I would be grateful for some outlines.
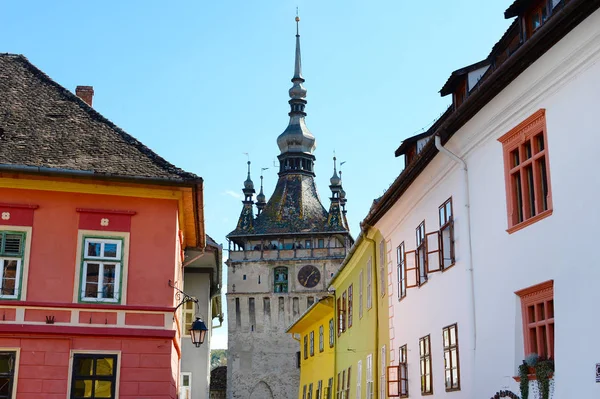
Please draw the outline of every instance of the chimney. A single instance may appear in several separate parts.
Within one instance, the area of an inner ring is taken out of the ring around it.
[[[75,91],[76,95],[91,107],[92,107],[92,102],[94,93],[93,86],[77,86]]]

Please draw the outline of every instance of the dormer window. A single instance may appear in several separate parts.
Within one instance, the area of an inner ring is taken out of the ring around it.
[[[454,102],[455,108],[458,108],[465,100],[467,96],[467,82],[466,78],[459,83],[455,92],[454,98]]]
[[[546,21],[549,15],[546,1],[542,1],[532,8],[529,13],[527,13],[525,17],[525,21],[527,29],[527,38],[531,37],[533,33],[543,25]]]

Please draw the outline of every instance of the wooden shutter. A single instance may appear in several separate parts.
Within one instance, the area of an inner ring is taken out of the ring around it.
[[[399,397],[400,372],[399,366],[387,366],[387,397]]]
[[[443,256],[441,252],[441,242],[439,231],[434,231],[425,235],[426,245],[426,253],[427,261],[426,272],[429,273],[437,272],[442,270],[442,264]]]
[[[405,362],[400,362],[398,368],[399,366],[399,378],[400,382],[399,387],[399,396],[402,397],[408,397],[408,384],[407,367],[407,363]]]
[[[406,280],[406,288],[413,288],[418,286],[419,282],[419,274],[418,265],[416,257],[416,250],[410,251],[405,251],[404,256],[404,264]]]

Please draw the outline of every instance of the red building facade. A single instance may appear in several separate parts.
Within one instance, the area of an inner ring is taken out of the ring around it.
[[[179,376],[181,323],[175,311],[177,301],[170,281],[181,287],[184,248],[204,248],[205,242],[202,209],[202,179],[173,166],[105,119],[84,102],[55,83],[21,56],[0,54],[0,68],[7,73],[0,77],[0,112],[8,116],[0,121],[0,231],[0,263],[2,274],[0,297],[0,398],[177,398]],[[48,112],[59,107],[63,117]]]

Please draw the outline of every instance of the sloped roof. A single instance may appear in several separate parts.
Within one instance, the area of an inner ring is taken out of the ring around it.
[[[321,203],[313,177],[301,174],[291,174],[280,176],[274,191],[261,214],[253,220],[252,228],[244,229],[239,223],[235,230],[230,233],[228,237],[237,237],[257,235],[284,235],[289,234],[347,232],[347,227],[339,228],[339,223],[330,220],[328,212]]]
[[[75,95],[57,83],[28,61],[24,56],[15,54],[0,54],[0,168],[21,168],[25,170],[83,174],[108,178],[118,178],[159,180],[177,183],[199,181],[200,177],[176,167],[161,157],[93,109]]]
[[[453,71],[442,88],[441,88],[440,93],[443,97],[454,92],[459,81],[459,78],[473,71],[486,66],[490,64],[489,59],[485,59],[470,65],[464,67],[457,70]]]

